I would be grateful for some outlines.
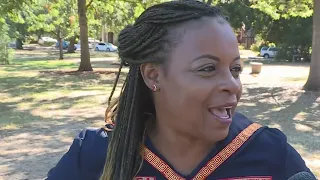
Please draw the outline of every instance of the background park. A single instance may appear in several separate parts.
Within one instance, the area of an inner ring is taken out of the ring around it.
[[[20,0],[0,0],[0,179],[43,179],[50,168],[54,166],[67,150],[76,134],[85,127],[99,127],[104,125],[104,115],[108,99],[119,64],[116,48],[117,44],[117,35],[124,26],[131,24],[147,7],[166,0]],[[245,68],[240,77],[245,89],[237,110],[259,123],[281,129],[288,137],[288,142],[296,148],[316,175],[320,178],[320,31],[320,0],[314,0],[205,0],[206,3],[219,6],[229,17],[230,22],[238,38],[241,58]],[[260,73],[252,73],[256,67],[253,63],[263,63]],[[128,70],[125,69],[122,80]]]

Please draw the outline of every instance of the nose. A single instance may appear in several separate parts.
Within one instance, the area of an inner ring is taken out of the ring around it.
[[[219,85],[221,91],[227,92],[231,94],[237,94],[240,90],[241,92],[241,84],[240,79],[238,79],[234,78],[230,72],[230,70],[227,76],[226,74],[224,78],[221,78],[221,79],[220,83],[221,81],[220,87]]]

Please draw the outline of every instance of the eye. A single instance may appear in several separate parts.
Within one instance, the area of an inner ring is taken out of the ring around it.
[[[202,68],[201,68],[197,71],[204,72],[211,72],[216,70],[215,66],[207,66]]]
[[[234,78],[239,78],[239,76],[242,71],[242,70],[241,66],[237,66],[235,67],[234,67],[230,70]]]

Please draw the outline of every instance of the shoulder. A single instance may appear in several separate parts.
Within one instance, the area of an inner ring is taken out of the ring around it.
[[[80,132],[79,136],[78,136],[81,142],[80,147],[79,145],[80,151],[81,162],[82,167],[86,166],[95,168],[97,164],[104,164],[105,159],[108,146],[108,140],[109,134],[102,128],[85,128]]]
[[[107,131],[102,128],[93,128],[89,127],[84,129],[75,137],[75,140],[79,139],[81,142],[80,146],[83,148],[88,148],[85,146],[96,147],[100,147],[107,143],[105,142],[108,142],[108,138],[109,134],[108,135]]]
[[[303,171],[310,172],[300,154],[289,144],[287,140],[287,136],[280,130],[275,128],[271,128],[266,126],[262,126],[247,140],[243,153],[250,154],[250,158],[257,159],[264,158],[264,162],[268,162],[269,166],[278,169],[276,170],[282,169],[283,176],[287,179],[296,173]],[[235,121],[238,121],[232,127],[235,134],[240,132],[244,129],[252,124],[253,122],[243,115],[238,112],[235,116]]]
[[[102,128],[85,128],[75,137],[68,151],[64,154],[55,167],[50,170],[48,174],[48,179],[50,180],[61,179],[59,180],[70,179],[98,179],[103,169],[106,157],[108,146],[108,133]]]
[[[289,144],[287,140],[287,136],[281,131],[279,129],[266,127],[257,140],[258,146],[265,147],[267,153],[270,158],[270,162],[273,162],[274,165],[278,165],[279,168],[282,169],[283,174],[285,178],[286,179],[287,179],[299,172],[308,172],[313,175],[311,171],[307,166],[301,155]]]
[[[253,139],[257,138],[263,143],[270,143],[274,144],[275,143],[282,144],[286,142],[287,140],[287,138],[285,134],[278,129],[274,128],[270,128],[266,126],[262,126],[261,124],[261,126],[253,136],[252,135]],[[235,121],[230,128],[234,136],[240,133],[245,129],[254,123],[254,122],[242,114],[240,113],[236,113],[234,117],[234,121]]]
[[[283,164],[279,164],[279,159],[283,159],[286,153],[287,137],[279,130],[274,128],[270,128],[266,126],[262,126],[252,134],[245,142],[242,146],[241,151],[246,154],[249,153],[252,158],[262,156],[267,159],[270,163],[274,163],[275,166],[283,166]],[[230,128],[230,130],[233,135],[233,140],[237,136],[247,128],[254,123],[254,122],[249,119],[245,116],[237,112],[234,118],[234,124]]]

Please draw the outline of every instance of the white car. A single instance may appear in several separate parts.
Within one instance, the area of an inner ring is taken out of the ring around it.
[[[262,47],[260,51],[260,56],[264,57],[265,58],[273,58],[277,55],[278,49],[275,47]]]
[[[95,43],[90,43],[89,41],[88,45],[89,49],[93,49],[95,45],[93,44]],[[75,45],[78,50],[82,49],[81,48],[81,43],[79,40],[78,44]]]
[[[41,37],[38,42],[40,44],[44,44],[46,42],[57,43],[57,40],[50,37]]]
[[[98,43],[95,48],[96,51],[105,51],[110,52],[117,51],[118,47],[114,45],[111,43]]]

